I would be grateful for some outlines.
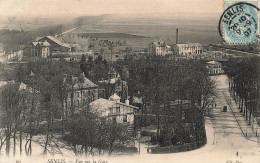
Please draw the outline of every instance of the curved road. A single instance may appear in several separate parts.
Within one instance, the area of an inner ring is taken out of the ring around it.
[[[216,100],[217,107],[212,110],[213,115],[211,119],[207,118],[206,119],[207,144],[203,147],[199,149],[193,151],[177,153],[167,154],[147,154],[145,145],[141,145],[141,155],[136,158],[129,158],[129,160],[123,159],[119,162],[141,161],[139,162],[165,162],[190,163],[188,162],[207,163],[237,163],[241,162],[246,163],[260,163],[260,149],[257,142],[251,141],[245,138],[229,106],[227,112],[221,112],[224,105],[228,106],[228,101],[231,99],[231,105],[230,105],[238,118],[238,121],[241,126],[243,130],[247,130],[248,136],[252,139],[256,139],[255,135],[250,131],[250,127],[240,114],[238,109],[234,102],[230,97],[228,89],[228,83],[227,78],[224,74],[219,76],[213,76],[217,83],[218,96]],[[111,162],[119,160],[117,159]]]

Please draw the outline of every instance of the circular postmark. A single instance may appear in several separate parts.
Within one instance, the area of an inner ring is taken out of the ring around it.
[[[220,35],[223,39],[223,43],[232,44],[240,44],[257,43],[258,41],[259,36],[258,23],[258,12],[260,9],[256,6],[258,2],[247,3],[249,2],[238,2],[232,1],[226,2],[225,0],[224,4],[226,9],[225,10],[221,16],[219,22],[218,26],[218,30]]]

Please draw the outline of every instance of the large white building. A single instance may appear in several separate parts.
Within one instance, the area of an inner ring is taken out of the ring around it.
[[[181,44],[176,44],[174,47],[174,51],[178,54],[182,56],[186,56],[184,57],[189,58],[197,55],[202,53],[203,51],[203,46],[199,43],[185,43]]]
[[[223,72],[222,68],[221,63],[220,63],[216,61],[211,61],[206,63],[206,67],[208,70],[210,75],[213,75],[222,74]]]
[[[90,103],[90,107],[92,110],[92,111],[96,112],[102,117],[106,117],[110,119],[115,121],[115,122],[124,124],[133,125],[134,123],[134,116],[136,112],[138,109],[139,108],[131,105],[129,105],[129,101],[127,99],[124,104],[120,102],[120,98],[118,95],[114,94],[108,99],[106,99],[100,98]]]
[[[158,41],[160,42],[153,41],[155,42],[151,42],[148,46],[148,53],[151,55],[161,55],[172,54],[171,48],[170,46],[165,43],[167,42]]]

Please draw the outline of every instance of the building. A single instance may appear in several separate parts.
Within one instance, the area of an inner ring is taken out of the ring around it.
[[[172,54],[171,48],[170,46],[165,43],[167,42],[160,42],[162,41],[157,42],[153,41],[155,42],[151,42],[148,46],[148,53],[151,55],[163,55]]]
[[[71,46],[69,44],[65,43],[62,42],[55,37],[53,36],[47,36],[43,37],[36,41],[38,42],[42,42],[47,41],[50,45],[50,49],[51,53],[60,52],[70,52],[71,50]]]
[[[203,51],[203,46],[199,43],[186,43],[182,44],[177,44],[174,46],[174,50],[177,54],[181,56],[185,56],[187,58],[191,58],[197,55],[202,53]]]
[[[210,75],[222,74],[223,72],[222,68],[221,63],[220,63],[216,61],[211,61],[206,63],[206,67],[208,70]]]
[[[47,41],[46,39],[45,41],[41,42],[33,42],[30,44],[31,54],[33,56],[39,58],[46,58],[50,56],[51,55],[50,50],[50,45]]]
[[[95,112],[99,114],[99,116],[104,117],[106,117],[118,123],[130,125],[134,125],[134,116],[137,111],[138,111],[138,107],[137,107],[130,105],[129,104],[129,100],[125,100],[125,103],[120,102],[120,98],[121,99],[118,95],[114,94],[108,99],[105,99],[101,98],[96,100],[91,103],[90,104],[90,109]]]
[[[121,77],[119,73],[113,68],[111,68],[108,72],[107,77],[108,75],[108,79],[106,80],[102,80],[98,82],[99,86],[99,97],[102,98],[108,98],[112,95],[114,94],[118,94],[121,98],[122,101],[124,101],[128,99],[128,85],[126,79],[129,75],[129,73],[127,69],[125,67],[122,72],[123,78],[123,80]]]
[[[70,115],[70,111],[73,110],[76,112],[85,107],[89,104],[97,99],[98,99],[98,86],[88,79],[86,78],[84,74],[83,73],[81,79],[78,78],[80,77],[74,77],[72,76],[70,77],[73,84],[67,86],[69,89],[70,90],[68,94],[67,99],[68,100],[64,101],[64,108],[65,114],[66,116]],[[65,75],[64,77],[64,81],[65,83],[67,79],[67,75]]]
[[[7,60],[16,60],[21,61],[23,57],[23,50],[19,50],[19,51],[9,53],[5,53],[5,56]]]

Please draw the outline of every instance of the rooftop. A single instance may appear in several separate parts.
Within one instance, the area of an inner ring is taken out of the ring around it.
[[[154,41],[149,44],[154,44],[156,46],[167,46],[166,42],[160,41]]]
[[[192,46],[202,46],[202,44],[198,43],[179,43],[181,44],[176,44],[176,46],[180,47],[184,47],[182,46],[186,47],[187,45],[187,47]]]
[[[118,105],[122,105],[127,106],[131,108],[138,109],[137,107],[130,105],[128,105],[124,103],[113,101],[107,99],[101,98],[98,99],[90,103],[90,108],[94,110],[93,111],[101,112],[106,110],[110,108],[116,107]]]
[[[99,87],[87,78],[85,77],[84,76],[84,81],[83,86],[82,84],[83,88],[88,88]],[[78,89],[82,86],[80,85],[81,84],[78,80],[78,77],[73,77],[74,80],[77,81],[77,85],[76,83],[74,88],[76,89]]]
[[[69,44],[65,43],[62,42],[55,37],[53,36],[45,36],[39,39],[40,40],[44,40],[42,39],[47,38],[51,40],[57,44],[64,47],[71,48],[71,46]]]

